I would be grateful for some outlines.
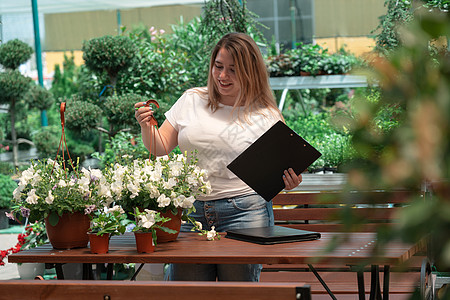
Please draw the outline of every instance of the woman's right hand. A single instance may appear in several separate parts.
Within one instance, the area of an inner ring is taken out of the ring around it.
[[[145,102],[139,102],[134,105],[135,109],[135,117],[141,127],[146,127],[151,126],[150,121],[153,115],[153,112],[150,106]]]

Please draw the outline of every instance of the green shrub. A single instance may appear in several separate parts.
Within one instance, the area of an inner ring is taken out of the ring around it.
[[[133,136],[131,133],[121,132],[111,139],[109,143],[106,144],[105,150],[103,154],[95,153],[92,156],[100,160],[101,169],[108,165],[117,162],[122,163],[126,160],[133,159],[144,159],[149,157],[149,151],[145,147],[142,141],[141,136]],[[125,156],[129,156],[131,158],[126,158]]]
[[[287,125],[289,126],[320,152],[323,153],[321,157],[308,168],[312,171],[319,169],[331,169],[335,170],[340,168],[345,162],[351,158],[354,152],[351,146],[352,135],[342,133],[335,129],[329,122],[327,113],[319,113],[315,114],[310,114],[304,117],[292,117],[286,120]]]
[[[103,113],[106,117],[110,126],[112,132],[110,132],[113,137],[120,129],[128,128],[132,128],[132,131],[136,133],[140,132],[140,127],[138,123],[135,118],[135,113],[134,104],[138,102],[144,102],[149,99],[137,94],[125,94],[123,95],[115,95],[107,97],[101,105]]]
[[[97,127],[101,119],[102,111],[98,106],[87,101],[82,101],[79,96],[74,95],[71,99],[66,99],[65,123],[67,127],[71,130],[81,132],[86,132]]]
[[[120,132],[107,143],[103,154],[97,153],[92,154],[93,157],[99,159],[100,163],[100,167],[103,168],[108,165],[116,162],[121,163],[129,162],[134,159],[149,159],[149,151],[145,147],[142,141],[141,135],[133,135],[127,132]],[[177,146],[173,151],[175,153],[181,153]]]
[[[17,183],[9,176],[8,175],[0,174],[0,209],[5,208],[10,208],[11,204],[12,204],[13,192],[17,187]]]
[[[33,135],[33,141],[38,152],[40,158],[45,158],[52,157],[56,156],[56,153],[59,145],[61,133],[61,129],[55,126],[48,126],[46,127],[42,127],[38,132]]]
[[[119,72],[123,71],[132,66],[133,66],[136,61],[136,55],[138,50],[136,46],[129,37],[123,36],[113,36],[108,35],[101,37],[92,39],[84,42],[82,48],[83,54],[83,58],[87,67],[91,70],[99,74],[106,72],[110,78],[110,84],[115,86]]]
[[[13,39],[1,45],[0,46],[0,64],[7,68],[15,70],[22,64],[29,60],[34,50],[27,44],[17,39]]]
[[[30,107],[35,108],[39,110],[46,110],[50,108],[53,104],[55,100],[51,91],[47,90],[46,88],[36,84],[32,84],[30,89],[26,95],[27,100],[25,102],[29,103]]]
[[[13,164],[9,162],[1,161],[0,164],[0,174],[9,175],[10,175],[14,174],[15,170],[14,166]]]
[[[190,88],[189,81],[190,79],[186,70],[186,65],[188,61],[188,53],[174,47],[168,37],[159,31],[153,30],[149,41],[148,36],[142,33],[149,29],[138,28],[130,34],[131,38],[138,48],[137,57],[139,63],[127,76],[123,76],[120,81],[118,86],[123,91],[129,93],[137,93],[147,97],[157,99],[159,103],[165,102],[171,105],[175,102],[185,89]]]
[[[31,78],[23,76],[18,70],[9,70],[0,73],[0,103],[5,104],[9,104],[13,100],[15,101],[23,97],[30,87],[32,81]]]

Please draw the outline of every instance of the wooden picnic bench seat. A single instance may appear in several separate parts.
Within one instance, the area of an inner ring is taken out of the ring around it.
[[[275,225],[305,230],[321,232],[340,232],[344,231],[357,232],[374,232],[382,226],[394,226],[398,221],[396,217],[399,210],[408,205],[413,192],[420,198],[420,191],[395,190],[390,192],[380,191],[354,192],[332,191],[321,192],[317,191],[280,193],[273,200]],[[261,282],[291,281],[306,282],[311,288],[312,294],[325,293],[325,289],[319,282],[308,265],[287,265],[276,264],[272,265],[263,265],[263,271],[261,275]],[[351,266],[323,264],[318,263],[313,265],[334,293],[342,294],[357,293],[358,289],[355,269]],[[423,257],[418,257],[411,260],[406,267],[399,267],[400,271],[409,271],[405,273],[390,274],[391,289],[389,293],[411,293],[418,284],[420,268]],[[355,226],[350,222],[345,221],[358,221],[359,225]],[[366,286],[365,291],[369,290],[367,278],[365,282]],[[394,267],[389,271],[397,271]]]
[[[305,300],[311,300],[309,286],[304,286],[300,283],[268,283],[246,282],[192,282],[144,281],[104,281],[70,280],[9,280],[0,282],[1,299],[57,300],[99,299],[109,300],[122,299],[187,300],[209,299],[214,300],[241,300],[245,299],[278,300],[294,300],[298,299]]]

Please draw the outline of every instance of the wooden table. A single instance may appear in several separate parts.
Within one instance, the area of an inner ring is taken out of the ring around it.
[[[117,263],[201,263],[236,264],[313,264],[319,262],[329,264],[344,265],[372,265],[373,274],[378,273],[377,265],[384,265],[389,272],[389,266],[400,264],[410,258],[419,250],[419,246],[406,244],[398,242],[390,243],[382,255],[374,256],[373,247],[375,240],[375,233],[355,233],[346,241],[330,252],[325,251],[332,239],[345,237],[344,233],[323,233],[321,239],[312,241],[299,242],[269,245],[262,245],[229,239],[222,234],[222,239],[218,241],[209,241],[194,233],[181,233],[176,241],[158,244],[154,253],[146,254],[136,253],[134,237],[131,233],[113,237],[110,242],[109,254],[91,254],[89,248],[83,248],[67,250],[55,250],[49,244],[13,254],[8,257],[8,262],[19,263],[36,262],[62,264],[67,263],[81,263],[85,264],[104,263],[112,264]],[[379,285],[378,275],[372,275],[372,288],[376,290],[375,283]],[[385,282],[384,293],[387,298],[385,291],[388,287]],[[374,291],[374,298],[380,299]]]

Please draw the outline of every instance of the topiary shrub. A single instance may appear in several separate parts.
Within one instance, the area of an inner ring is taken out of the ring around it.
[[[138,122],[136,121],[135,116],[134,104],[138,102],[144,102],[148,100],[148,98],[135,94],[125,94],[123,95],[116,95],[110,96],[105,99],[104,105],[102,105],[104,115],[106,115],[110,128],[109,132],[110,136],[113,136],[122,129],[132,128],[132,131],[136,133],[140,132],[140,127]]]
[[[35,133],[33,137],[33,141],[38,152],[40,158],[54,157],[58,148],[61,134],[61,130],[55,126],[49,126],[41,128],[37,133]]]
[[[31,85],[31,87],[26,96],[26,101],[28,102],[31,107],[36,108],[40,110],[46,110],[50,108],[55,101],[52,92],[51,92],[45,88],[39,85]]]
[[[13,39],[1,45],[0,46],[0,64],[9,69],[17,69],[20,65],[24,63],[30,59],[33,52],[33,49],[27,44],[17,39]]]
[[[17,101],[18,100],[25,95],[25,93],[29,90],[31,82],[31,78],[23,76],[19,71],[15,70],[9,70],[0,73],[0,104],[9,104],[13,101]]]
[[[71,130],[83,133],[96,128],[101,118],[102,112],[100,108],[96,105],[86,101],[83,101],[76,96],[66,100],[65,122],[66,126]]]
[[[17,183],[9,176],[8,175],[0,174],[0,209],[5,209],[10,208],[12,202],[11,201],[13,196],[13,192],[17,187]]]
[[[109,75],[111,84],[115,86],[117,82],[118,73],[123,70],[124,70],[133,65],[136,61],[136,56],[137,48],[133,42],[127,36],[113,36],[107,35],[102,37],[89,40],[84,42],[82,48],[83,54],[83,58],[87,67],[94,72],[101,74],[105,72]]]

